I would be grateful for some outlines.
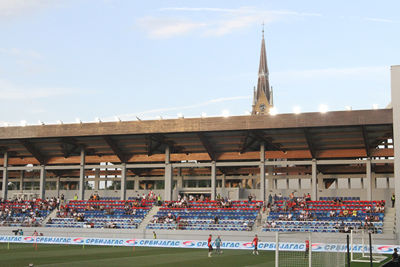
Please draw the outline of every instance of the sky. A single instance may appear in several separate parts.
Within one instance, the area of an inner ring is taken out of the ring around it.
[[[374,104],[383,109],[390,103],[390,66],[400,64],[400,0],[375,1],[265,0],[174,1],[164,0],[145,1],[115,0],[0,0],[0,126],[45,124],[104,121],[148,119],[232,115],[244,115],[251,111],[253,87],[257,84],[257,76],[260,53],[262,25],[264,23],[270,82],[274,91],[274,103],[278,113],[291,113],[295,108],[305,112],[318,111],[321,104],[332,110],[344,110],[347,105],[354,109],[371,109]]]

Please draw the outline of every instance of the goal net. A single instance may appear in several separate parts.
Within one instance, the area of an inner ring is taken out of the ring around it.
[[[372,231],[362,229],[360,230],[352,230],[350,237],[350,244],[351,262],[370,262],[372,256],[372,262],[377,263],[384,261],[387,257],[383,255],[376,253],[373,246],[375,242],[374,243],[375,234],[372,233]]]
[[[331,246],[332,249],[328,252],[318,252],[312,250],[314,240],[320,242],[324,239],[323,235],[316,233],[300,232],[282,233],[278,232],[276,235],[275,267],[279,267],[288,266],[293,267],[302,267],[323,266],[345,267],[346,253],[342,250],[340,246]],[[334,240],[333,243],[338,244],[343,243],[343,240]],[[309,245],[307,250],[307,241]]]

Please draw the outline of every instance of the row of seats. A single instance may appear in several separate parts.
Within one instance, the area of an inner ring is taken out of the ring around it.
[[[229,202],[229,208],[223,208],[220,201],[210,201],[206,202],[198,201],[190,201],[184,204],[188,207],[180,208],[173,208],[170,206],[175,206],[180,202],[165,202],[155,216],[153,217],[152,222],[147,225],[147,229],[168,229],[191,230],[209,230],[232,231],[247,231],[251,230],[255,220],[263,203],[259,201],[233,201]]]
[[[65,210],[60,211],[57,218],[55,218],[46,224],[46,227],[51,227],[94,228],[111,228],[132,229],[136,229],[151,208],[154,203],[153,201],[143,200],[139,201],[133,200],[118,200],[114,201],[110,200],[74,200],[67,203]]]
[[[276,201],[272,210],[268,215],[267,220],[263,227],[263,231],[286,231],[337,232],[342,230],[337,228],[337,222],[341,222],[343,227],[346,226],[351,229],[356,229],[364,227],[369,220],[367,226],[373,228],[376,233],[383,233],[384,209],[379,209],[385,206],[385,201],[362,201],[343,198],[344,200],[339,204],[335,201],[330,200],[310,201],[303,202],[299,205],[295,205],[290,211],[283,209],[284,201]],[[374,207],[378,207],[375,211]]]
[[[320,197],[319,199],[324,201],[329,200],[338,200],[336,199],[345,200],[356,200],[354,201],[360,200],[360,197]]]
[[[44,218],[48,216],[51,212],[57,205],[56,199],[46,200],[37,199],[33,200],[6,200],[0,202],[0,226],[11,226],[15,227],[28,226],[40,226]]]

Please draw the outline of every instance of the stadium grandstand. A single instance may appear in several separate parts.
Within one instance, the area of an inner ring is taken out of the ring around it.
[[[138,238],[151,238],[157,234],[159,238],[186,239],[189,232],[192,240],[205,240],[210,233],[223,235],[224,240],[246,241],[256,233],[262,240],[274,240],[276,232],[305,232],[326,233],[318,241],[344,233],[342,243],[350,230],[365,229],[374,232],[376,242],[386,244],[398,244],[400,229],[400,201],[391,201],[400,196],[400,164],[400,144],[393,141],[400,139],[400,66],[392,66],[392,106],[384,109],[320,112],[293,114],[274,114],[273,94],[269,81],[264,36],[262,42],[257,87],[254,92],[253,111],[249,116],[213,117],[66,124],[10,127],[0,127],[1,174],[0,231],[2,235],[24,232],[30,234],[35,230],[47,236],[79,236],[123,238],[128,236]]]

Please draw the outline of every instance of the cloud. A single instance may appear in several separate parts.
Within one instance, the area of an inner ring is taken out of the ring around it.
[[[31,74],[36,74],[42,72],[45,68],[41,64],[41,60],[43,59],[42,55],[38,52],[31,49],[8,48],[4,48],[0,47],[0,59],[6,58],[10,58],[10,62],[15,62],[17,66],[18,66],[25,72]],[[7,66],[10,68],[10,64],[8,62]]]
[[[1,48],[0,46],[0,54],[22,58],[40,59],[42,58],[41,54],[36,51],[32,50],[25,50],[17,48]]]
[[[339,68],[312,69],[306,70],[292,70],[280,72],[274,72],[270,74],[274,79],[278,79],[283,81],[289,79],[314,79],[340,77],[346,76],[357,77],[365,77],[370,79],[376,77],[382,77],[382,75],[388,75],[389,71],[389,68],[385,66],[370,66],[368,67]]]
[[[10,100],[33,99],[38,99],[43,98],[58,97],[73,94],[79,92],[84,92],[86,91],[79,90],[72,88],[50,87],[52,88],[46,87],[25,87],[19,86],[11,82],[6,80],[0,79],[0,100]]]
[[[369,21],[375,22],[388,23],[400,23],[400,20],[385,19],[383,18],[376,18],[366,17],[368,18],[364,18],[364,20]]]
[[[1,0],[0,3],[0,17],[11,17],[19,15],[24,14],[27,12],[36,11],[58,2],[59,1],[43,0]]]
[[[253,25],[260,24],[263,22],[267,25],[281,20],[285,20],[297,17],[312,17],[321,16],[321,14],[313,13],[305,13],[287,10],[264,10],[253,7],[242,7],[234,9],[215,8],[203,7],[194,8],[184,7],[170,7],[159,9],[160,15],[155,17],[149,17],[141,18],[137,21],[139,26],[147,32],[149,37],[154,38],[169,38],[187,34],[197,30],[203,36],[222,36]],[[193,12],[198,13],[198,19],[195,21],[192,16],[182,17],[186,13],[191,13]],[[179,19],[174,17],[177,12],[179,15]],[[164,15],[168,12],[168,16]]]
[[[204,12],[202,11],[209,12],[234,12],[238,11],[238,9],[234,9],[216,8],[197,8],[179,7],[170,7],[168,8],[161,8],[158,10],[163,11],[185,11],[194,12],[192,11],[199,12],[197,11]]]
[[[211,99],[207,101],[198,103],[196,103],[189,105],[171,107],[155,109],[147,110],[135,113],[127,114],[120,114],[116,116],[118,117],[125,120],[132,120],[136,118],[136,116],[140,116],[141,117],[143,116],[152,114],[157,115],[162,115],[162,113],[164,113],[174,111],[178,111],[195,109],[197,108],[215,104],[220,103],[232,101],[243,100],[251,99],[251,98],[250,94],[246,96],[238,96],[221,98]],[[113,118],[115,117],[108,117],[103,119],[106,121],[115,119]]]
[[[173,37],[176,36],[183,35],[187,33],[207,25],[204,23],[199,23],[184,19],[168,18],[146,17],[138,20],[138,24],[145,30],[150,38],[160,39]]]

